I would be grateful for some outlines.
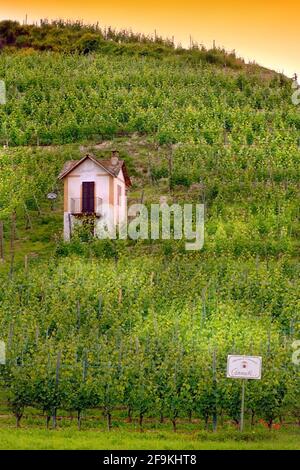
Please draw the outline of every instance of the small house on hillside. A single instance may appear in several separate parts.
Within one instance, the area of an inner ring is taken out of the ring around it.
[[[126,166],[124,161],[119,159],[119,154],[114,149],[109,160],[101,159],[91,155],[86,155],[82,159],[78,160],[67,161],[58,177],[59,179],[64,181],[64,240],[70,240],[73,231],[76,224],[83,220],[89,220],[95,237],[103,224],[104,222],[108,228],[126,221],[127,213],[127,189],[131,186],[131,182],[127,172]]]

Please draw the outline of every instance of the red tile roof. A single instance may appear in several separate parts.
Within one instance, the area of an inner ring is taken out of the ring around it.
[[[122,169],[126,185],[127,186],[131,186],[131,182],[126,168],[125,162],[122,160],[118,160],[118,163],[115,165],[112,164],[111,160],[107,160],[101,159],[91,155],[87,155],[79,160],[72,160],[65,162],[64,166],[62,170],[58,176],[58,179],[62,179],[66,176],[75,168],[88,158],[90,159],[103,168],[114,177],[117,177],[121,169]]]

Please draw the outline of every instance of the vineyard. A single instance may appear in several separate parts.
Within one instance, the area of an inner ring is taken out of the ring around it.
[[[240,381],[228,381],[225,376],[227,354],[249,352],[262,355],[264,363],[264,380],[248,384],[248,404],[252,419],[263,418],[271,425],[275,419],[291,412],[299,419],[297,371],[291,360],[290,342],[293,337],[293,315],[297,305],[296,286],[289,287],[291,280],[285,279],[285,271],[292,269],[288,259],[266,266],[265,262],[258,263],[254,260],[228,261],[226,268],[216,259],[187,259],[161,260],[147,256],[129,261],[121,256],[118,260],[85,263],[75,259],[53,262],[19,275],[1,291],[1,330],[8,339],[9,361],[3,372],[3,381],[9,393],[10,404],[17,419],[21,419],[25,406],[36,406],[54,419],[58,408],[77,410],[79,419],[82,411],[95,407],[102,407],[110,425],[113,410],[120,406],[128,409],[129,417],[133,414],[139,416],[141,426],[144,415],[171,419],[175,430],[177,416],[201,416],[207,424],[211,417],[228,416],[235,422],[239,422]]]
[[[287,78],[256,66],[224,67],[191,56],[164,54],[160,57],[137,57],[99,52],[88,54],[38,51],[28,48],[0,52],[0,77],[6,78],[7,104],[0,107],[0,140],[4,147],[0,152],[0,220],[3,233],[0,270],[0,338],[7,344],[7,362],[1,366],[1,399],[20,427],[30,409],[44,416],[46,426],[57,427],[57,415],[76,414],[78,428],[85,428],[89,414],[102,410],[108,431],[124,419],[137,422],[142,431],[148,419],[167,424],[176,432],[184,419],[197,421],[197,426],[209,431],[240,423],[241,381],[226,379],[226,359],[228,354],[254,354],[263,357],[262,381],[248,381],[246,388],[246,415],[248,428],[262,422],[270,428],[286,424],[300,425],[299,366],[292,361],[293,342],[299,338],[299,235],[300,113],[291,101],[292,85]],[[62,241],[62,191],[57,176],[65,160],[80,158],[88,150],[101,157],[116,145],[125,160],[134,184],[128,197],[133,201],[158,202],[161,195],[166,195],[169,202],[199,202],[205,204],[205,241],[203,251],[187,253],[181,241],[90,240],[77,236],[69,244]],[[59,193],[53,208],[45,197],[50,190]]]

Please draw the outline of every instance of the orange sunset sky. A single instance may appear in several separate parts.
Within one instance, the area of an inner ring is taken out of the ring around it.
[[[41,18],[55,19],[59,18],[80,19],[86,22],[97,22],[119,28],[131,28],[135,31],[152,34],[156,28],[157,34],[170,37],[174,35],[176,41],[187,47],[190,34],[194,40],[208,47],[212,46],[214,39],[217,46],[221,46],[229,50],[235,49],[238,54],[247,60],[254,60],[258,63],[284,73],[291,77],[294,72],[300,72],[298,27],[299,22],[300,4],[299,0],[193,0],[178,1],[164,0],[63,0],[59,1],[47,0],[0,0],[0,19],[16,19],[23,22],[26,14],[30,23]]]

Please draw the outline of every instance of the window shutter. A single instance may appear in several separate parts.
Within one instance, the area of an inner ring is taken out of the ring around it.
[[[93,182],[83,182],[82,185],[82,212],[85,213],[94,213],[94,195],[95,183]]]

